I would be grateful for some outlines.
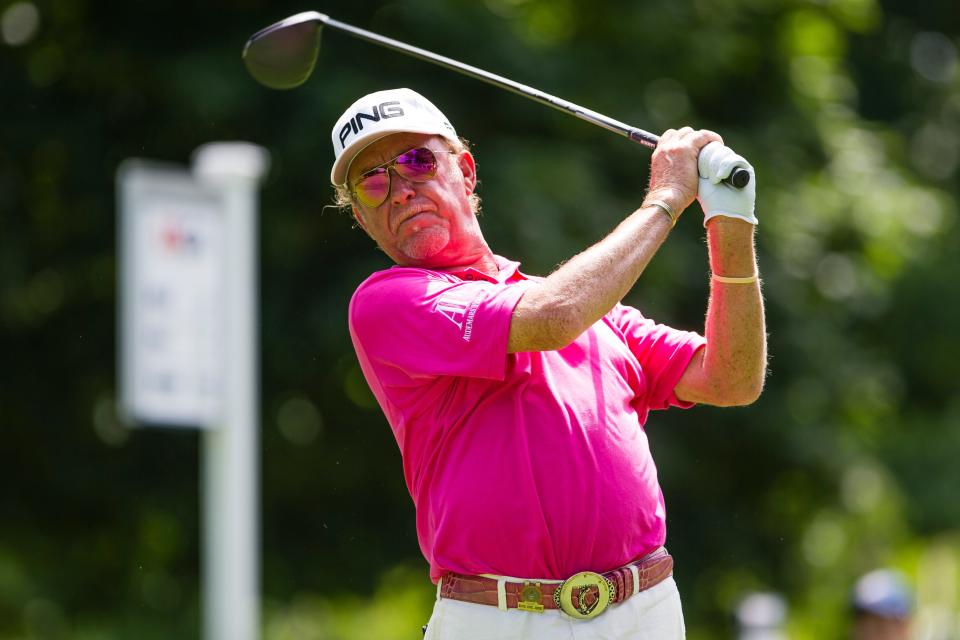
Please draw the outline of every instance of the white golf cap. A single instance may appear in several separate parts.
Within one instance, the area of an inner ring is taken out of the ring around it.
[[[332,141],[336,158],[331,171],[331,182],[338,186],[345,183],[349,167],[355,157],[367,146],[390,134],[404,132],[439,135],[455,143],[459,140],[452,125],[439,109],[423,96],[408,88],[401,88],[375,92],[361,98],[352,104],[340,117],[332,130]]]

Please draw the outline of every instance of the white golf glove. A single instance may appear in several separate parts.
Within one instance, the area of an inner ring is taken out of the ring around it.
[[[759,222],[754,214],[756,185],[754,169],[744,158],[738,155],[731,149],[718,142],[714,141],[702,148],[698,160],[699,178],[698,200],[704,212],[704,226],[714,216],[726,216],[740,219],[755,225]],[[743,168],[750,172],[750,182],[743,189],[738,189],[721,181],[730,176],[735,168]]]

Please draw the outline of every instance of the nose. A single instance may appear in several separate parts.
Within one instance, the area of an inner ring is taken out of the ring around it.
[[[391,167],[391,200],[396,204],[400,204],[413,198],[416,194],[413,183],[407,179],[403,177]]]

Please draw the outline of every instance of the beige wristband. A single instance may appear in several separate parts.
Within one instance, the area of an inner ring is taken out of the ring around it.
[[[712,279],[720,283],[731,284],[750,284],[758,281],[758,273],[755,272],[752,276],[746,277],[733,277],[723,276],[716,274],[712,274]]]

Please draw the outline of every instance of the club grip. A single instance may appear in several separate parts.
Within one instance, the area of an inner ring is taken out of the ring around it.
[[[722,181],[739,190],[745,187],[750,183],[750,174],[748,170],[738,167],[725,179]]]
[[[624,129],[611,129],[624,135],[631,140],[654,150],[659,142],[659,136],[637,128],[624,125]],[[751,180],[749,170],[738,167],[726,178],[721,181],[734,188],[741,189],[747,186]]]

